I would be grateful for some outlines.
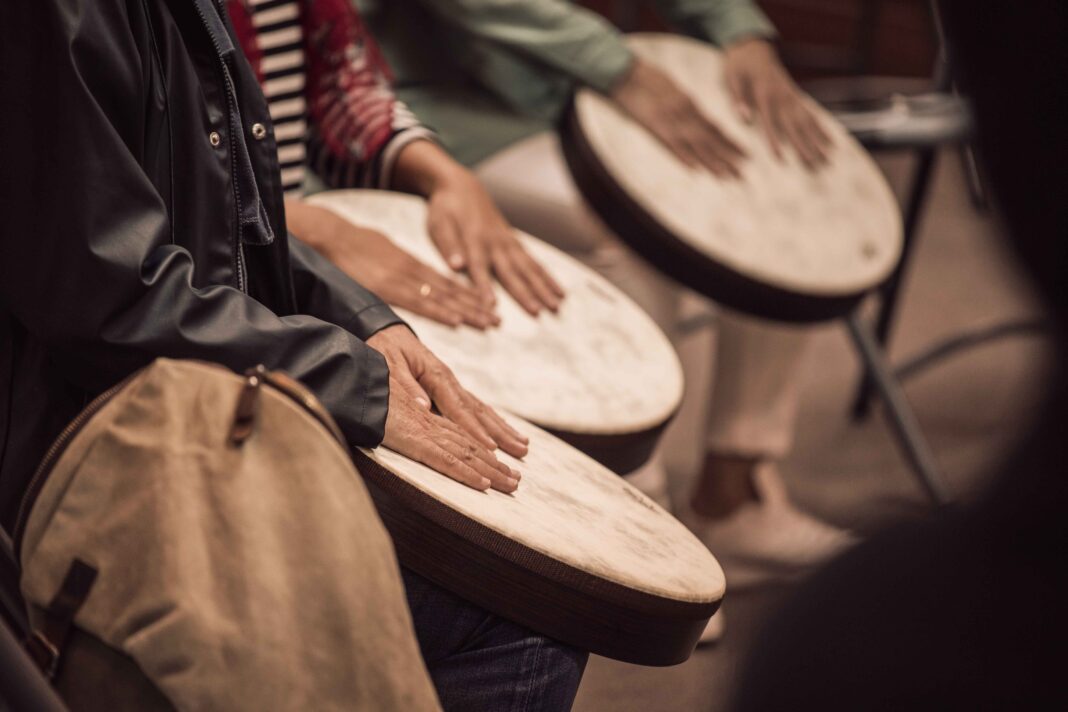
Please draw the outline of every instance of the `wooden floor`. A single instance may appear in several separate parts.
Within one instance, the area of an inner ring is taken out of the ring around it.
[[[858,371],[855,357],[840,323],[816,327],[806,370],[804,398],[794,452],[781,467],[795,500],[826,519],[866,535],[900,518],[924,516],[926,503],[878,411],[865,423],[853,424],[846,415]],[[1038,314],[1032,298],[989,213],[978,212],[970,201],[956,152],[943,154],[908,279],[891,356],[896,359],[906,358],[939,339],[969,329]],[[955,494],[964,499],[983,485],[984,470],[994,465],[1034,415],[1051,359],[1042,337],[1016,337],[977,348],[947,360],[910,380],[905,388]],[[686,663],[670,668],[643,668],[598,658],[591,659],[574,708],[581,712],[604,711],[681,712],[729,709],[732,684],[751,646],[774,644],[761,638],[761,624],[790,591],[788,586],[731,595],[728,584],[725,639],[715,647],[700,650]],[[699,455],[697,433],[675,428],[669,434],[673,496],[683,499]],[[898,192],[909,165],[906,156],[879,159]],[[708,343],[689,342],[684,349],[708,349]],[[691,378],[689,392],[701,392],[701,384]],[[699,402],[686,402],[685,408],[701,407]]]

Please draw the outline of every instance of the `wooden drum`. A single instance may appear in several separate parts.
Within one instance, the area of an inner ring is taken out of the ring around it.
[[[633,302],[605,279],[560,251],[528,235],[519,234],[524,246],[562,286],[567,293],[558,313],[531,317],[500,286],[496,286],[501,326],[483,331],[467,326],[451,327],[398,308],[425,344],[455,372],[459,381],[477,396],[541,426],[622,475],[645,464],[662,431],[680,405],[683,388],[683,373],[673,347],[652,320]],[[382,232],[414,256],[444,274],[453,274],[431,241],[426,229],[426,207],[422,198],[387,191],[351,190],[321,193],[308,200],[328,208],[356,224]]]
[[[589,457],[533,425],[501,413],[517,429],[530,438],[529,453],[522,462],[498,452],[500,459],[524,474],[516,493],[473,490],[386,448],[356,451],[356,465],[370,487],[383,521],[393,537],[401,564],[484,608],[548,636],[603,656],[644,665],[672,665],[689,658],[705,625],[720,604],[725,588],[723,572],[711,554],[685,527],[653,501]]]
[[[760,128],[744,124],[731,104],[724,82],[721,53],[705,43],[675,35],[637,34],[626,40],[636,55],[658,67],[689,92],[696,105],[748,153],[740,180],[722,180],[703,170],[689,168],[675,158],[660,142],[603,96],[591,90],[579,90],[564,124],[562,139],[566,160],[584,197],[617,235],[664,273],[720,303],[759,316],[784,321],[817,321],[840,316],[854,308],[862,297],[888,277],[900,259],[902,236],[900,213],[893,195],[871,158],[828,113],[813,103],[813,111],[833,142],[829,166],[809,172],[789,148],[783,161],[774,157]]]

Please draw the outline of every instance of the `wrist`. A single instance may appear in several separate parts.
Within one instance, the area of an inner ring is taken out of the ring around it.
[[[613,100],[617,100],[620,94],[625,92],[634,86],[636,82],[640,83],[645,67],[644,63],[636,57],[632,57],[631,61],[616,79],[609,89],[606,91],[606,95]]]
[[[465,168],[449,156],[438,144],[426,139],[416,139],[403,148],[396,159],[391,187],[395,189],[413,193],[426,197],[437,191],[461,183],[469,173]]]
[[[764,35],[751,33],[745,33],[731,39],[723,45],[723,50],[725,54],[730,54],[742,50],[760,47],[769,52],[774,52],[773,44],[771,38]]]

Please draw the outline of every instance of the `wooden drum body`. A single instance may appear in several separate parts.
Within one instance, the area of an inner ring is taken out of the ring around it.
[[[530,316],[500,286],[496,286],[501,325],[484,331],[467,326],[451,327],[398,308],[398,313],[410,323],[423,342],[456,373],[458,380],[477,396],[541,426],[622,475],[645,464],[662,431],[680,405],[683,388],[682,370],[673,348],[654,322],[633,302],[605,279],[560,251],[528,235],[519,234],[524,246],[567,291],[559,312]],[[381,231],[404,249],[443,274],[452,274],[427,234],[425,201],[414,196],[383,191],[352,190],[320,193],[309,201],[330,209],[356,224]]]
[[[603,96],[591,90],[578,91],[561,133],[565,156],[580,191],[599,215],[624,241],[664,273],[720,303],[762,317],[787,321],[817,321],[840,316],[854,308],[862,297],[888,277],[900,259],[902,236],[900,213],[893,195],[870,157],[827,112],[812,104],[818,120],[833,140],[829,164],[814,172],[807,170],[788,146],[783,161],[774,157],[761,130],[739,119],[725,88],[721,53],[705,43],[674,35],[640,34],[627,38],[635,54],[668,74],[689,94],[697,106],[749,155],[741,164],[741,180],[722,180],[703,170],[686,167],[644,129]]]
[[[370,487],[386,527],[393,537],[400,562],[428,579],[493,612],[549,636],[594,653],[637,664],[668,665],[687,660],[709,618],[719,606],[725,588],[722,570],[707,549],[678,521],[642,493],[587,456],[549,434],[513,416],[504,416],[530,439],[529,453],[522,462],[498,452],[500,459],[523,473],[518,491],[511,494],[475,491],[386,448],[357,451],[356,465]]]

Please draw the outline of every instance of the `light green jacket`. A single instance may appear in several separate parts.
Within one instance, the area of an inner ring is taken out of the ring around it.
[[[381,45],[393,69],[397,94],[425,124],[436,130],[443,143],[457,159],[471,166],[515,141],[552,127],[561,115],[577,83],[607,92],[624,74],[633,60],[617,29],[595,13],[564,0],[354,0]],[[773,36],[774,30],[764,14],[749,0],[654,0],[654,4],[672,27],[722,46],[742,36]]]

